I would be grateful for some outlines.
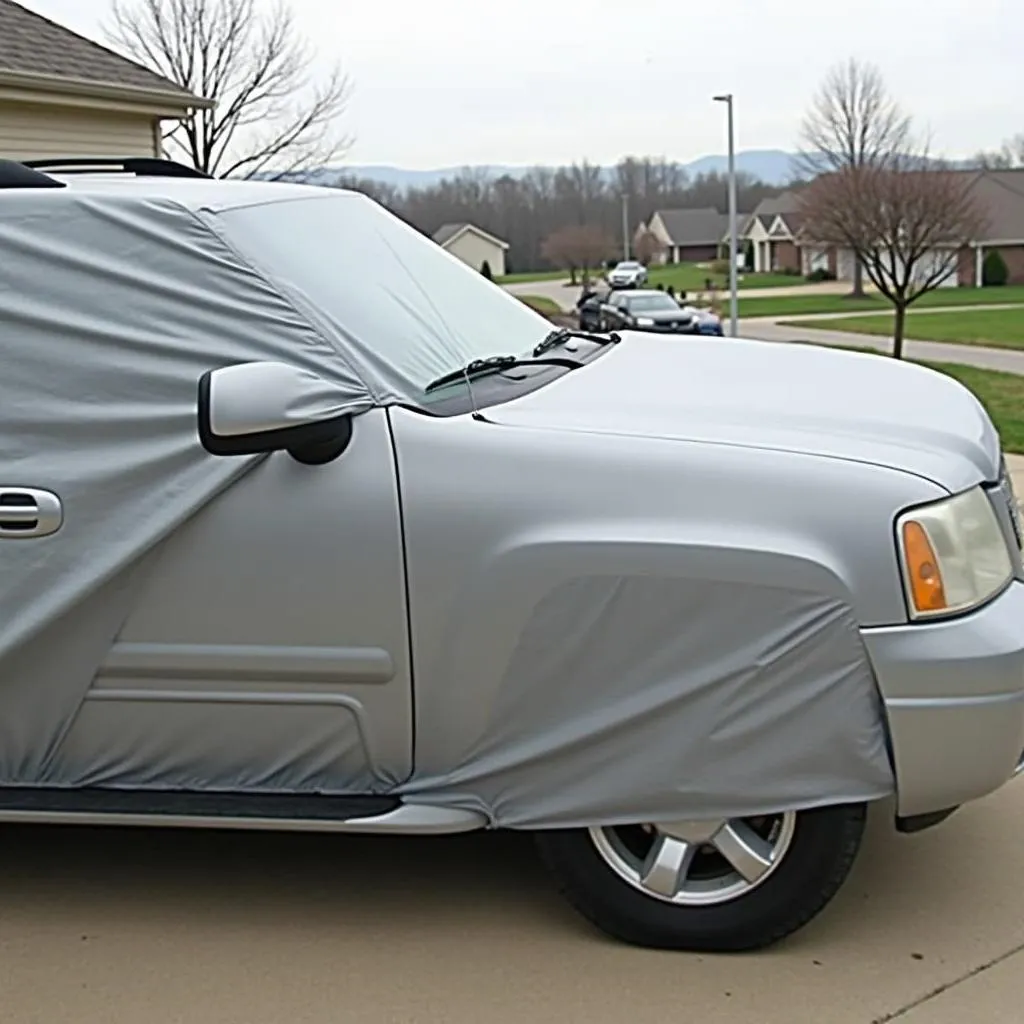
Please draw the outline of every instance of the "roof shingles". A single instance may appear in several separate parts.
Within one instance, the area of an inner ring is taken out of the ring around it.
[[[1011,242],[1019,244],[1024,240],[1024,168],[1019,169],[981,172],[972,190],[987,222],[987,240],[994,242]]]
[[[457,234],[470,225],[464,221],[460,223],[447,223],[442,225],[434,233],[432,237],[437,244],[443,246],[447,243]]]
[[[89,40],[11,0],[0,0],[0,72],[43,74],[106,85],[153,90],[179,95],[183,100],[196,99],[191,94],[168,79]]]
[[[671,244],[675,246],[700,246],[717,245],[728,228],[728,217],[713,208],[697,208],[693,209],[674,209],[658,210],[655,215],[659,217]]]

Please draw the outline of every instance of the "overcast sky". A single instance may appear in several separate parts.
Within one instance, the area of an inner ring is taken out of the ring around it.
[[[584,158],[607,164],[626,154],[665,155],[682,161],[725,151],[724,108],[711,102],[713,93],[731,91],[736,95],[737,148],[795,148],[801,112],[829,65],[851,56],[878,63],[892,92],[933,136],[935,148],[949,156],[968,155],[1024,130],[1024,15],[1018,0],[722,0],[701,5],[670,0],[635,0],[622,6],[609,0],[427,0],[291,0],[298,27],[314,41],[324,66],[338,59],[353,79],[355,90],[343,124],[356,139],[349,162],[425,168],[470,164],[556,164]],[[101,42],[109,0],[21,0],[27,6]]]

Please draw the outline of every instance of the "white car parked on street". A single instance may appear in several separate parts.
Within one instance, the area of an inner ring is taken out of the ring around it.
[[[608,274],[607,279],[611,289],[640,287],[646,284],[648,279],[646,266],[637,261],[621,261]]]

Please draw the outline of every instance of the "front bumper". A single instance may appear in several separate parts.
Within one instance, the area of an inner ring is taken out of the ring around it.
[[[1013,581],[1003,593],[981,609],[949,621],[861,630],[885,705],[897,785],[897,815],[908,818],[944,810],[991,793],[1021,771],[1024,761],[1024,583]]]
[[[627,329],[640,332],[679,336],[696,336],[702,332],[694,325],[687,323],[678,326],[673,324],[657,323],[651,324],[630,324]]]

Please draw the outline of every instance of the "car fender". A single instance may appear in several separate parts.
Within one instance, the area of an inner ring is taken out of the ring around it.
[[[721,446],[505,427],[468,419],[436,420],[404,413],[395,416],[399,475],[403,492],[417,716],[417,776],[436,779],[486,757],[503,759],[493,739],[497,720],[513,722],[529,702],[570,700],[545,682],[552,658],[564,658],[569,647],[585,658],[588,644],[622,630],[623,642],[610,657],[623,659],[623,673],[654,665],[680,680],[702,665],[690,665],[678,638],[689,630],[719,645],[710,662],[748,672],[804,649],[812,658],[844,648],[847,664],[857,663],[862,679],[871,679],[857,627],[866,610],[884,618],[897,614],[903,603],[891,534],[892,504],[935,495],[927,482],[877,467],[770,451],[752,453]],[[801,479],[823,496],[821,506],[801,509],[791,498]],[[877,525],[852,531],[841,505],[858,492],[858,515]],[[880,729],[880,713],[860,686],[858,715]],[[749,499],[759,486],[770,488],[759,502]],[[808,668],[809,683],[825,678]],[[557,713],[572,719],[572,706]]]

